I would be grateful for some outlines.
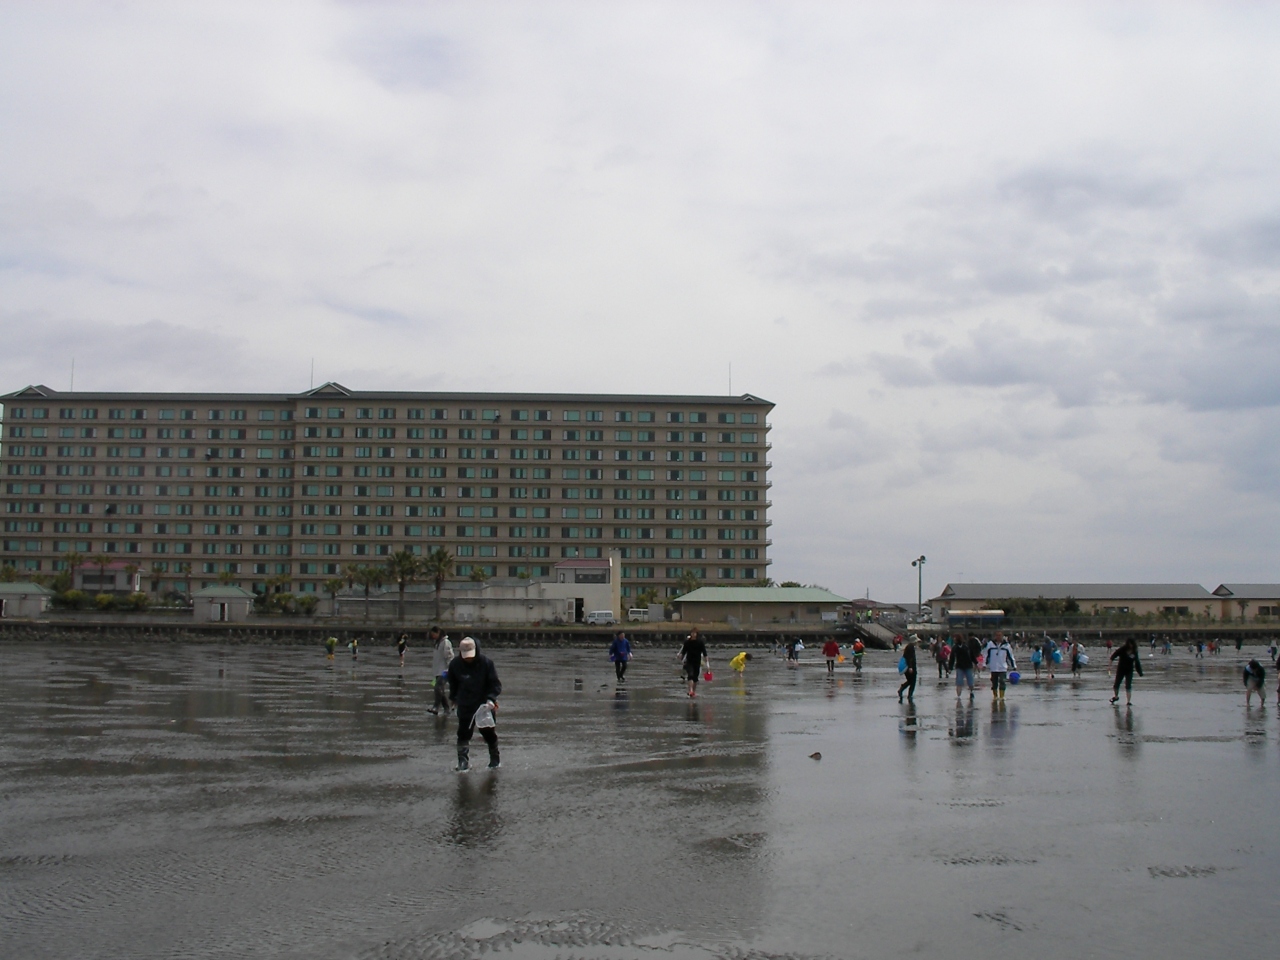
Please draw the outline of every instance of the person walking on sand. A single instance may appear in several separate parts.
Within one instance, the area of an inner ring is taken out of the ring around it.
[[[1251,659],[1243,670],[1243,679],[1246,691],[1246,707],[1251,707],[1251,699],[1254,693],[1258,694],[1261,707],[1265,708],[1265,669],[1257,659]]]
[[[623,630],[618,630],[609,648],[609,657],[615,667],[616,678],[619,683],[624,682],[627,666],[632,656],[631,645]]]
[[[1115,678],[1113,688],[1113,696],[1110,701],[1113,705],[1118,702],[1120,686],[1124,683],[1126,695],[1126,706],[1131,705],[1131,693],[1133,677],[1135,670],[1139,676],[1144,675],[1137,646],[1136,640],[1129,638],[1111,654],[1110,660],[1117,661]]]
[[[1046,633],[1043,637],[1040,650],[1043,667],[1047,670],[1048,679],[1055,679],[1055,663],[1061,656],[1056,641]]]
[[[833,637],[828,637],[825,642],[822,648],[823,655],[826,659],[827,672],[829,676],[833,675],[837,659],[840,655],[840,650],[839,645]]]
[[[967,684],[970,700],[974,699],[974,689],[975,659],[972,648],[964,637],[960,637],[952,647],[948,663],[949,668],[954,671],[955,677],[956,699],[960,699],[963,686]]]
[[[328,661],[334,660],[335,652],[337,647],[338,641],[336,637],[330,636],[325,640],[325,647]]]
[[[1009,672],[1017,668],[1016,660],[1012,649],[998,630],[983,649],[986,664],[991,678],[993,699],[1003,699],[1006,691],[1007,676]]]
[[[399,657],[399,666],[403,669],[405,654],[409,639],[407,634],[402,634],[397,642],[397,646]]]
[[[855,639],[852,648],[852,653],[855,672],[860,674],[862,669],[865,646],[861,639]]]
[[[1074,679],[1080,679],[1083,664],[1080,658],[1083,653],[1083,650],[1078,640],[1073,639],[1070,645],[1069,652],[1072,675]]]
[[[695,626],[691,631],[681,648],[678,655],[683,664],[683,674],[687,683],[687,697],[695,698],[703,660],[707,658],[707,649],[704,642],[700,639],[698,630]]]
[[[917,676],[916,640],[913,635],[902,649],[901,660],[905,662],[905,668],[903,672],[904,679],[897,692],[899,703],[903,702],[903,694],[906,693],[908,702],[915,702],[913,697]]]
[[[466,636],[459,644],[459,653],[449,665],[447,675],[450,699],[455,703],[459,722],[457,737],[457,772],[466,772],[469,768],[469,745],[475,728],[479,730],[488,748],[489,760],[488,767],[493,770],[501,765],[496,731],[493,721],[498,708],[497,697],[502,693],[502,686],[493,661],[477,652],[475,639]]]
[[[951,677],[951,671],[950,660],[952,648],[950,638],[944,638],[940,641],[939,656],[938,662],[941,670],[940,677],[945,680]]]
[[[434,694],[432,706],[427,711],[433,715],[447,715],[450,707],[447,678],[449,665],[454,660],[454,651],[450,640],[439,626],[432,626],[429,631],[429,638],[434,645],[432,668]]]
[[[358,651],[359,643],[358,638],[353,637],[351,641],[348,643],[348,647],[351,651],[353,661],[358,660]]]

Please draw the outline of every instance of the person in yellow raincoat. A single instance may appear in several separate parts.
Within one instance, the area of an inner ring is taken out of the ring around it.
[[[736,671],[740,673],[745,672],[745,667],[747,662],[752,659],[751,654],[742,651],[730,660],[730,666]]]

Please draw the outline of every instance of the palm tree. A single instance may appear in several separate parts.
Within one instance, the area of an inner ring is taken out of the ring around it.
[[[188,606],[192,605],[191,594],[191,588],[192,566],[189,561],[183,561],[175,564],[174,571],[182,575],[184,580],[185,586],[184,598]]]
[[[637,593],[635,601],[638,607],[646,607],[657,602],[659,594],[657,589],[653,587],[647,587]]]
[[[352,562],[344,565],[343,572],[343,576],[349,590],[354,588],[354,586],[358,580],[362,565]]]
[[[454,565],[454,557],[445,547],[439,547],[426,556],[423,560],[423,575],[432,580],[435,586],[435,618],[438,622],[441,617],[441,598],[444,581],[452,574]]]
[[[124,567],[128,579],[127,586],[130,593],[135,592],[134,587],[135,579],[140,570],[140,565],[136,563],[131,562]]]
[[[336,599],[337,595],[343,588],[345,581],[341,578],[332,578],[324,582],[323,589],[331,598],[331,615],[336,616],[337,612]]]
[[[161,563],[157,561],[151,564],[149,575],[152,593],[158,593],[163,575],[165,571]]]
[[[72,586],[74,586],[74,571],[86,561],[84,555],[76,551],[70,551],[64,554],[62,558],[66,569],[71,574],[72,582]]]
[[[217,579],[219,583],[224,585],[232,583],[235,578],[235,575],[229,571],[224,570],[218,574]]]
[[[681,596],[692,592],[700,588],[701,582],[697,575],[687,569],[677,580],[677,587],[680,591]]]
[[[364,594],[364,619],[368,620],[370,592],[372,587],[381,587],[385,579],[385,572],[383,568],[376,566],[359,566],[356,581],[363,586]]]
[[[277,574],[267,578],[264,585],[264,592],[261,598],[262,611],[267,612],[278,606],[281,593],[285,586],[289,584],[292,578],[290,574]]]
[[[101,593],[103,582],[105,581],[107,565],[108,567],[114,558],[107,554],[98,554],[90,558],[90,562],[97,566],[100,572],[99,587]]]
[[[407,585],[421,577],[423,564],[421,558],[407,549],[392,554],[387,561],[387,572],[392,580],[396,582],[398,589],[398,618],[402,623],[404,619],[404,596]]]

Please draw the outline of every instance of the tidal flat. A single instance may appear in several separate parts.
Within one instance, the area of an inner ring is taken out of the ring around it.
[[[1100,650],[1081,681],[1021,682],[999,707],[985,688],[961,701],[924,658],[915,704],[897,704],[896,654],[870,653],[861,675],[808,658],[794,669],[760,651],[741,677],[728,670],[729,651],[713,651],[715,679],[687,699],[670,650],[641,650],[620,685],[603,649],[489,650],[501,674],[501,770],[453,773],[455,721],[431,717],[430,651],[413,647],[402,670],[392,648],[362,648],[358,662],[306,648],[6,643],[0,647],[0,953],[8,958],[476,958],[771,958],[1217,956],[1265,951],[1280,889],[1280,843],[1272,810],[1280,793],[1280,719],[1274,670],[1268,669],[1268,706],[1246,710],[1236,651],[1198,660],[1185,651],[1144,657],[1131,711],[1114,705]]]

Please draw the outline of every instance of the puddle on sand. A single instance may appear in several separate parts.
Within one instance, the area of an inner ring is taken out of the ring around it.
[[[432,698],[425,657],[399,668],[391,648],[362,650],[359,666],[328,663],[313,649],[6,644],[0,667],[0,929],[0,956],[369,958],[450,958],[757,960],[954,955],[956,942],[989,960],[1026,956],[1029,935],[1043,960],[1125,952],[1183,959],[1262,949],[1252,917],[1269,914],[1280,877],[1280,842],[1265,828],[1280,781],[1280,716],[1244,710],[1235,664],[1194,665],[1177,656],[1149,668],[1130,711],[1109,706],[1110,685],[1101,671],[1069,686],[1018,685],[1003,703],[956,701],[953,688],[921,685],[913,705],[898,706],[891,655],[870,655],[860,680],[842,671],[830,682],[821,663],[789,668],[762,655],[743,677],[708,685],[689,703],[664,651],[638,654],[619,698],[604,651],[492,651],[506,687],[499,720],[503,768],[456,776],[453,721],[425,715]],[[1213,909],[1187,911],[1173,888],[1192,890]]]

